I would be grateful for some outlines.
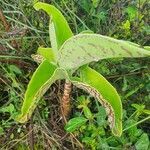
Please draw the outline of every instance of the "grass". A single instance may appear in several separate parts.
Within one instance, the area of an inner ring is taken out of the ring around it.
[[[48,34],[48,16],[42,12],[36,12],[33,8],[33,3],[37,0],[33,1],[16,0],[18,1],[8,0],[0,0],[1,9],[10,27],[9,31],[6,30],[1,21],[0,26],[0,111],[0,149],[15,149],[19,150],[34,149],[83,149],[83,147],[86,149],[130,149],[134,148],[138,150],[143,150],[148,149],[149,145],[149,113],[150,105],[149,101],[150,97],[149,93],[150,89],[149,58],[129,60],[131,59],[125,59],[103,60],[98,64],[92,63],[90,65],[101,73],[116,87],[120,94],[122,99],[124,111],[123,124],[124,122],[124,132],[120,139],[112,136],[109,130],[107,130],[107,123],[104,121],[99,128],[98,124],[98,120],[94,119],[92,123],[86,125],[77,130],[70,135],[65,132],[63,128],[63,124],[60,118],[59,111],[59,100],[60,100],[63,88],[63,82],[56,82],[52,87],[45,95],[40,105],[36,110],[31,120],[26,124],[19,124],[14,121],[15,116],[19,113],[24,93],[28,82],[37,65],[33,61],[29,55],[34,54],[37,49],[41,45],[45,47],[50,46]],[[89,0],[77,1],[65,0],[61,1],[52,0],[51,3],[61,10],[67,19],[74,33],[76,34],[84,30],[93,30],[94,32],[106,35],[120,39],[124,39],[138,43],[142,45],[149,45],[149,25],[148,14],[149,6],[148,1],[115,1],[101,0],[93,1]],[[73,103],[74,107],[71,118],[81,116],[85,116],[82,109],[78,109],[78,98],[84,93],[74,87],[73,94]],[[98,114],[97,107],[100,107],[94,102],[90,102],[87,106],[94,117]],[[136,108],[131,105],[135,103],[139,105]],[[100,118],[105,120],[105,116],[101,115]],[[88,95],[84,98],[92,99]],[[99,131],[98,135],[95,133]]]

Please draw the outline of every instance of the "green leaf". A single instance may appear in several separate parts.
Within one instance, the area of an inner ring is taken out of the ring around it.
[[[133,104],[130,106],[134,107],[137,111],[143,111],[145,107],[145,105],[139,104],[141,105],[137,104]]]
[[[14,65],[10,65],[9,67],[10,71],[15,73],[19,75],[23,74],[22,73],[22,72],[18,67]]]
[[[112,133],[117,136],[121,136],[122,132],[122,106],[120,98],[116,90],[104,77],[94,70],[88,67],[82,67],[80,70],[79,68],[80,74],[81,72],[80,79],[73,79],[72,77],[71,81],[74,85],[88,92],[89,93],[99,101],[105,109],[108,116],[108,119],[111,130],[112,128]]]
[[[79,5],[82,9],[88,13],[90,12],[90,9],[92,9],[92,4],[91,0],[80,0],[82,1],[78,1]]]
[[[145,110],[145,105],[139,104],[141,105],[137,104],[132,104],[132,108],[133,106],[139,114],[145,113],[146,114],[150,115],[150,110],[146,109]]]
[[[130,20],[134,20],[137,16],[138,15],[138,11],[136,7],[134,6],[128,6],[125,10],[125,11],[128,15]]]
[[[150,110],[145,109],[144,108],[143,113],[150,115]]]
[[[96,9],[98,5],[99,4],[100,0],[92,0],[93,5]]]
[[[51,18],[49,27],[50,29],[50,38],[52,46],[52,47],[54,50],[58,50],[66,40],[72,36],[73,36],[73,34],[66,20],[62,14],[57,8],[52,5],[40,2],[39,2],[35,4],[34,7],[36,10],[43,9],[50,17]]]
[[[67,124],[66,123],[65,130],[68,132],[72,132],[76,130],[87,122],[88,119],[87,119],[83,117],[75,117],[77,118],[70,119]]]
[[[37,53],[41,55],[50,62],[55,62],[55,58],[53,50],[51,48],[47,48],[39,47],[37,51]]]
[[[84,114],[87,119],[92,119],[93,117],[93,115],[90,109],[86,106],[84,106],[83,109]]]
[[[150,143],[149,140],[148,135],[145,133],[143,133],[140,138],[135,144],[136,150],[148,150],[148,147]]]
[[[98,113],[96,115],[96,119],[99,126],[101,126],[105,124],[106,122],[106,112],[104,108],[105,107],[100,106],[98,109]]]
[[[11,114],[14,114],[12,113],[16,110],[15,109],[14,105],[10,103],[9,105],[0,109],[0,112],[4,112],[3,113],[7,112]]]
[[[125,24],[124,22],[123,25],[123,29],[128,30],[130,30],[131,25],[129,20],[126,20]]]
[[[106,36],[95,34],[81,34],[74,36],[69,39],[64,43],[60,49],[59,53],[58,62],[61,67],[67,69],[72,69],[77,68],[85,64],[89,63],[93,61],[98,61],[102,59],[112,58],[125,57],[143,57],[150,56],[150,51],[144,49],[137,46],[137,44],[132,44],[128,42],[121,40],[114,39]]]
[[[85,107],[87,107],[90,102],[90,100],[83,95],[81,95],[81,96],[77,98],[79,104],[78,107],[79,109]]]
[[[64,78],[65,75],[64,74],[61,69],[58,68],[54,65],[49,62],[50,61],[44,60],[37,69],[34,73],[28,85],[25,95],[22,108],[21,109],[21,113],[18,117],[17,120],[22,123],[26,122],[31,116],[38,102],[44,94],[48,89],[52,83],[53,83],[58,79]]]
[[[124,126],[125,130],[127,128],[130,128],[126,131],[129,136],[130,141],[137,141],[137,137],[138,137],[142,134],[142,130],[137,128],[137,126],[136,125],[132,127],[131,126],[137,123],[137,121],[133,119],[129,119],[124,122]]]

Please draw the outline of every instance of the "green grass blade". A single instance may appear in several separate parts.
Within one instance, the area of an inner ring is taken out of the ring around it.
[[[119,96],[115,88],[100,74],[94,70],[88,67],[82,67],[80,70],[81,75],[79,80],[76,80],[72,79],[72,83],[79,88],[80,88],[88,92],[89,93],[99,101],[105,109],[108,116],[108,118],[109,124],[113,134],[117,136],[121,136],[122,132],[122,104]]]
[[[55,7],[49,4],[44,3],[40,2],[37,2],[34,6],[35,9],[37,10],[42,9],[51,17],[50,24],[50,39],[52,43],[51,42],[52,46],[52,47],[54,50],[58,50],[66,40],[72,36],[73,36],[73,34],[66,20],[60,11]]]
[[[150,56],[150,51],[147,50],[142,48],[141,49],[139,45],[133,43],[121,40],[114,39],[106,36],[95,34],[88,34],[84,33],[86,34],[80,34],[70,38],[64,43],[59,52],[58,62],[60,66],[66,69],[72,69],[77,68],[85,64],[89,63],[93,61],[98,61],[102,59],[112,58],[121,57],[143,57]]]

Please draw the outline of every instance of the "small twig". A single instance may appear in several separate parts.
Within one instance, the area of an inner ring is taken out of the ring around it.
[[[5,85],[9,84],[7,82],[9,82],[8,79],[4,77],[2,78],[2,77],[0,77],[0,84],[4,83]],[[3,79],[4,78],[4,79]]]
[[[17,125],[15,125],[9,129],[7,135],[6,133],[6,137],[4,139],[5,142],[4,145],[7,144],[7,140],[8,138],[9,140],[10,136],[17,127]]]
[[[79,145],[82,150],[83,150],[84,147],[80,141],[71,133],[70,132],[71,137],[76,140],[76,141]]]
[[[7,149],[8,150],[12,150],[13,146],[14,147],[20,142],[27,137],[30,133],[28,133],[19,139],[12,140],[9,142],[5,144],[1,147],[1,150]],[[8,146],[10,147],[6,148],[8,144]],[[16,142],[13,144],[11,143]]]
[[[135,72],[123,74],[119,75],[120,74],[114,75],[106,76],[107,79],[111,79],[121,77],[133,75],[139,74],[143,73],[140,71],[139,72]]]
[[[29,122],[29,124],[28,129],[30,134],[28,134],[28,141],[30,150],[34,150],[34,135],[33,126],[32,117]]]

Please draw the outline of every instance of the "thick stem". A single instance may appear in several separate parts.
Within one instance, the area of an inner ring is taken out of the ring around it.
[[[64,91],[63,96],[61,100],[61,111],[63,118],[64,116],[64,120],[65,122],[68,117],[69,119],[69,115],[71,110],[71,105],[70,94],[72,89],[72,85],[70,81],[66,80],[64,87]]]

